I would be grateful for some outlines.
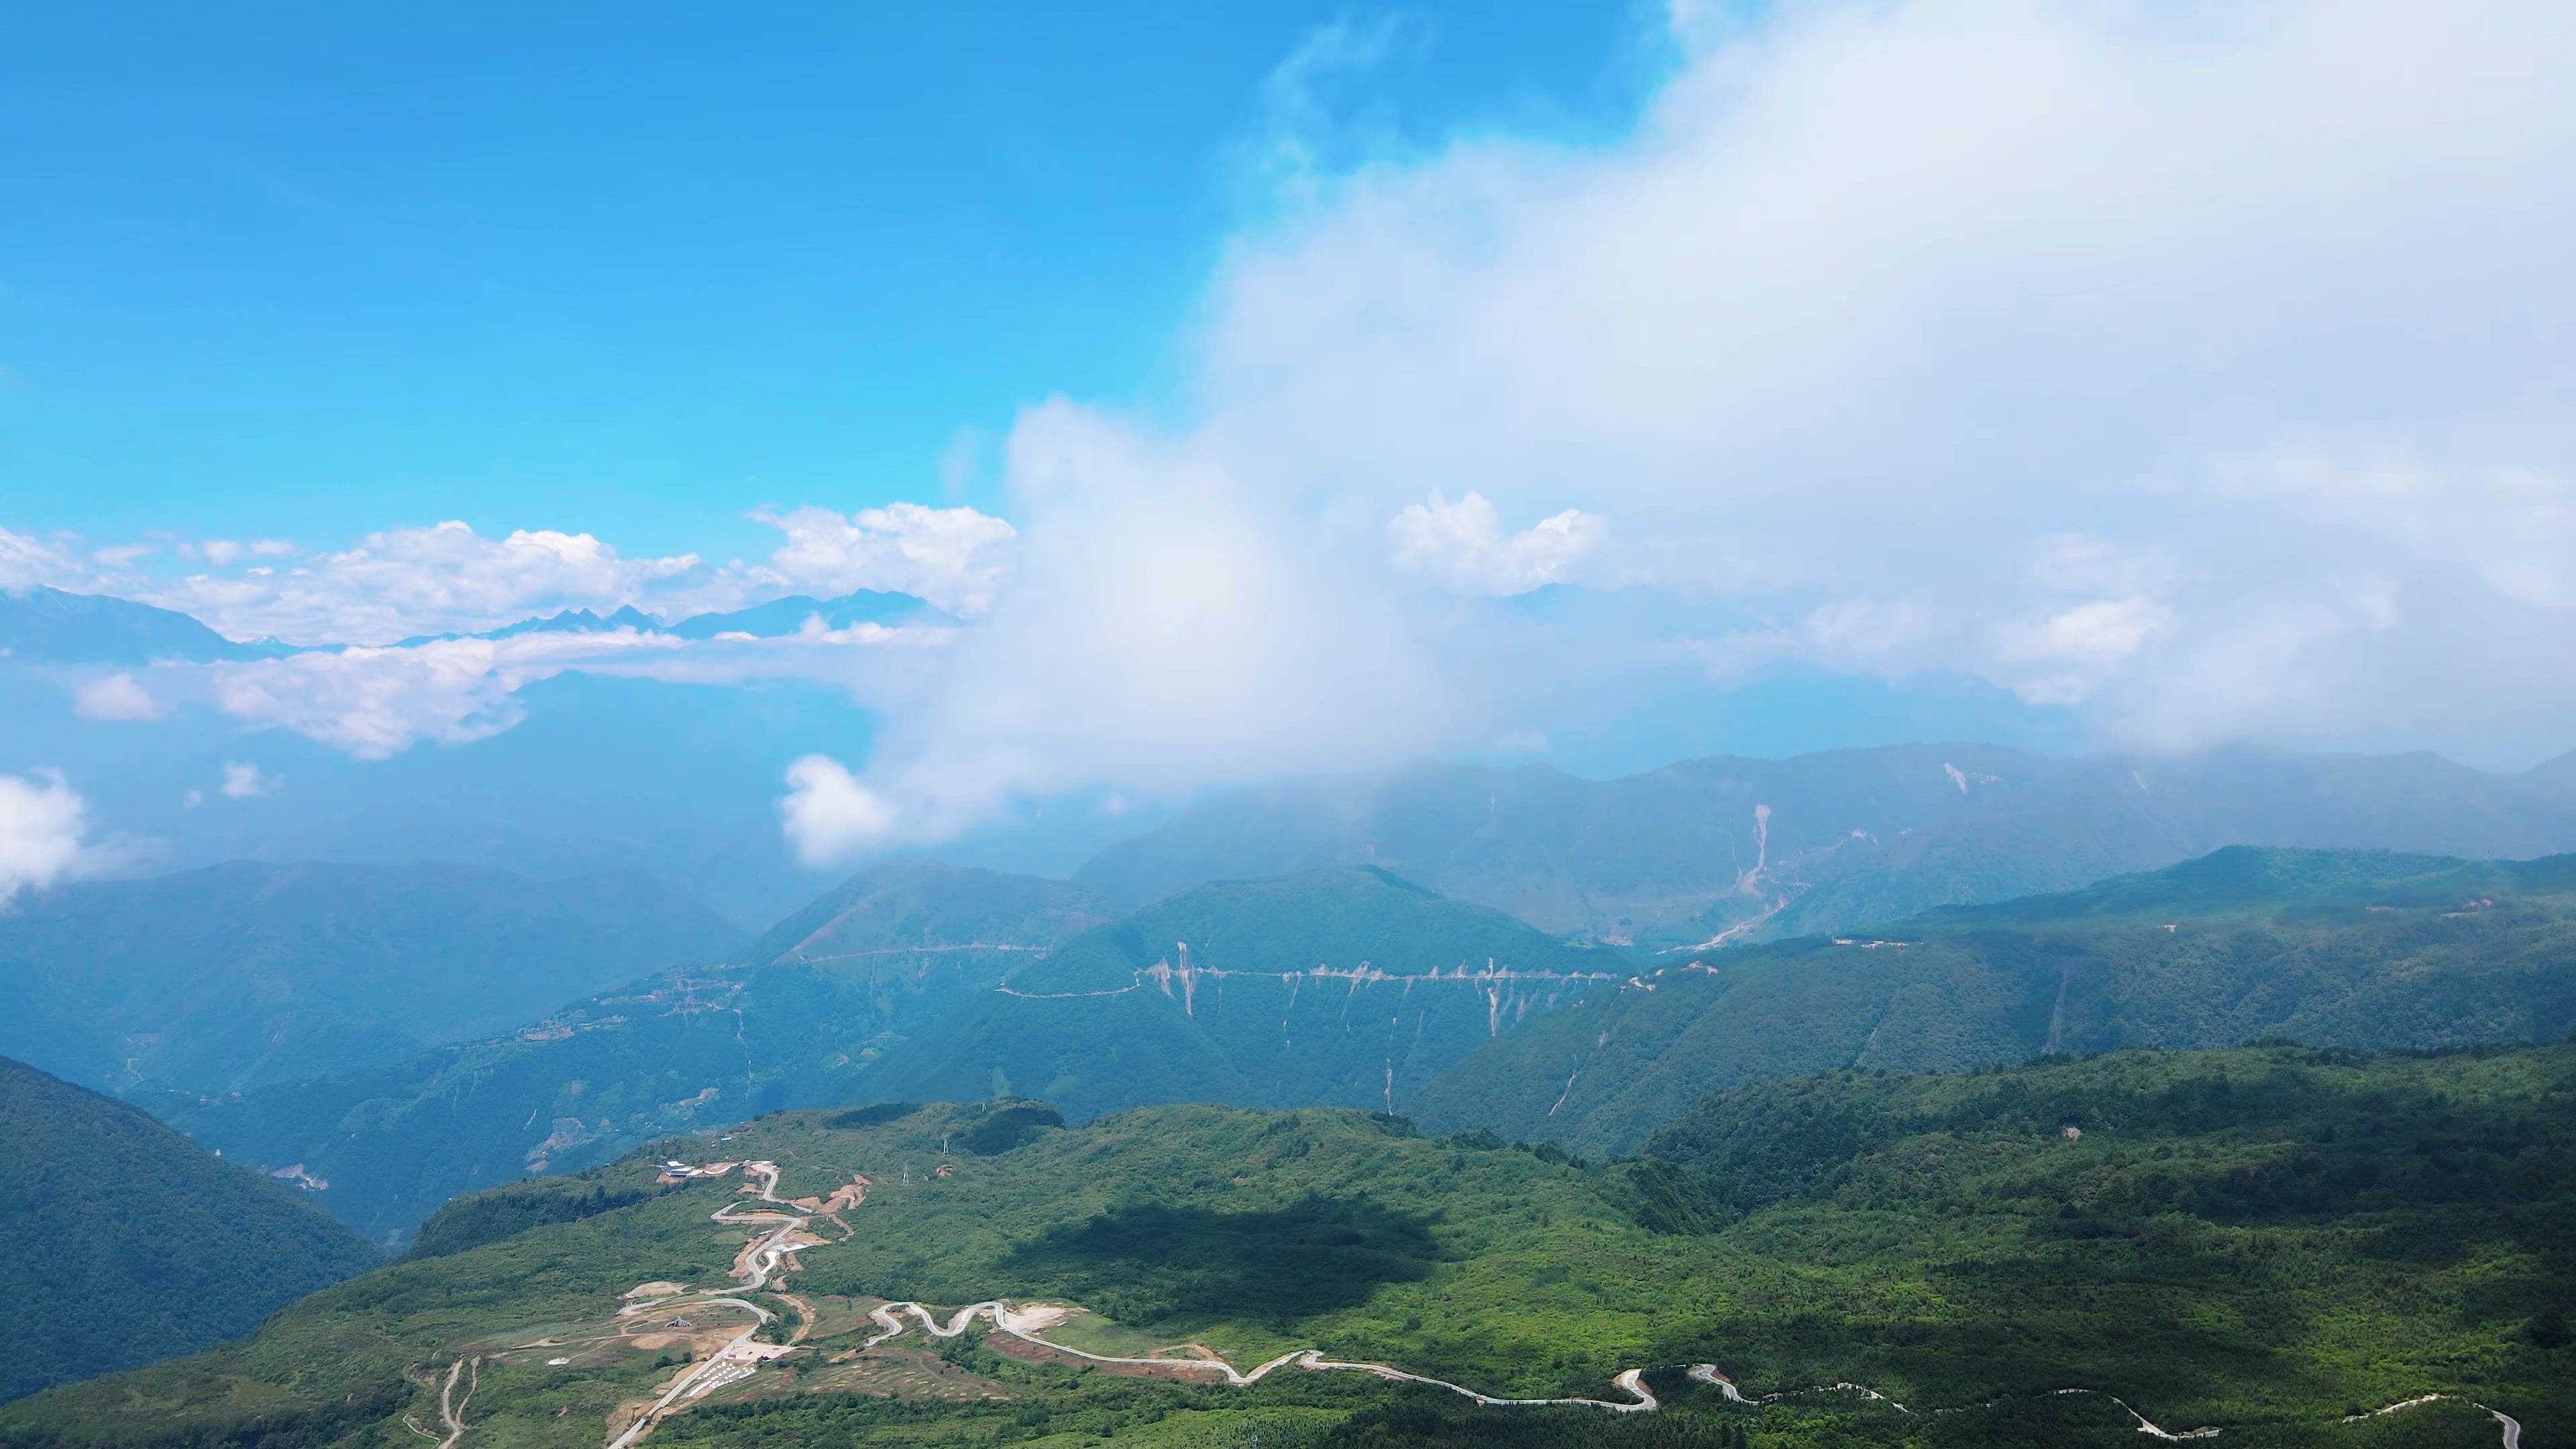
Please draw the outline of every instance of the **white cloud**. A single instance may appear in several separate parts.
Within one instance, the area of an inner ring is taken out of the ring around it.
[[[220,793],[230,799],[249,799],[276,793],[282,782],[274,776],[265,776],[254,763],[228,762],[223,766]]]
[[[453,744],[484,738],[515,725],[524,713],[513,694],[525,685],[593,661],[682,649],[682,641],[663,635],[624,630],[593,634],[531,633],[500,640],[448,639],[405,648],[361,648],[300,654],[278,659],[207,666],[215,706],[252,724],[285,727],[365,759],[383,759],[424,740]],[[236,794],[228,767],[224,793]]]
[[[1269,191],[1207,285],[1178,423],[1149,423],[1059,399],[1029,409],[996,451],[1009,522],[963,506],[765,511],[781,543],[750,565],[624,556],[591,534],[395,528],[333,554],[226,544],[231,564],[153,594],[239,635],[375,640],[488,626],[560,607],[722,608],[794,592],[902,589],[981,620],[974,628],[655,647],[538,635],[504,648],[370,649],[219,668],[215,698],[232,713],[374,754],[506,728],[514,688],[572,664],[673,678],[828,677],[890,714],[863,768],[804,764],[782,820],[820,855],[948,835],[1023,798],[1102,786],[1143,797],[1306,768],[1348,768],[1555,727],[1496,702],[1630,687],[1602,659],[1615,653],[1732,679],[1787,665],[1886,675],[1966,670],[2158,745],[2246,735],[2289,743],[2540,740],[2576,711],[2576,294],[2557,284],[2575,218],[2576,10],[2532,0],[2481,0],[2439,11],[2391,0],[2251,0],[2227,8],[2115,0],[1806,0],[1676,23],[1681,56],[1628,136],[1580,146],[1477,133],[1404,154],[1337,111],[1336,82],[1409,38],[1399,27],[1333,29],[1280,68],[1244,164]],[[1512,634],[1492,621],[1542,601],[1475,602],[1561,581],[1653,586],[1705,615]],[[73,567],[51,544],[0,534],[0,587]],[[952,487],[988,467],[965,433],[940,466]]]
[[[79,575],[79,569],[66,553],[34,537],[13,532],[0,526],[0,592],[22,592],[41,584],[54,584]]]
[[[1399,759],[1439,741],[1464,700],[1440,685],[1443,670],[1407,619],[1402,592],[1379,558],[1283,499],[1246,486],[1211,449],[1158,436],[1061,400],[1028,410],[1009,437],[1005,478],[1027,526],[1019,556],[987,619],[951,640],[936,676],[893,717],[859,783],[884,808],[857,812],[890,840],[938,841],[1025,800],[1108,784],[1160,796],[1268,770],[1340,768]],[[859,836],[830,836],[850,849]]]
[[[894,805],[861,783],[842,765],[826,756],[812,755],[797,759],[785,773],[789,791],[780,804],[783,831],[801,862],[811,866],[826,865],[887,841],[894,835],[897,822]]]
[[[1721,677],[1789,663],[1890,675],[1966,669],[2158,745],[2246,735],[2313,744],[2422,728],[2437,697],[2530,737],[2576,711],[2576,429],[2567,428],[2576,296],[2556,283],[2575,216],[2575,10],[2523,0],[2432,11],[2398,0],[2261,0],[2222,9],[2115,0],[1825,0],[1678,26],[1684,56],[1629,137],[1598,146],[1479,136],[1342,170],[1270,137],[1255,166],[1280,186],[1210,284],[1188,423],[1156,430],[1064,402],[1030,410],[1006,445],[1024,562],[917,717],[898,722],[859,778],[893,836],[928,839],[1023,795],[1099,781],[1169,788],[1456,744],[1529,676],[1591,664],[1508,652],[1395,596],[1397,576],[1499,594],[1566,577],[1657,585],[1753,620],[1686,647]],[[1310,87],[1283,130],[1314,132]]]
[[[484,538],[464,523],[451,521],[431,527],[399,527],[368,535],[348,549],[320,555],[294,567],[263,567],[232,575],[201,574],[137,591],[146,601],[190,612],[232,638],[274,637],[297,643],[383,643],[414,635],[485,630],[535,614],[573,607],[616,606],[645,599],[654,586],[687,577],[702,567],[696,555],[628,559],[592,534],[520,529],[500,539]],[[194,553],[221,566],[250,556],[279,557],[292,553],[292,546],[267,539],[248,545],[213,539],[194,546]]]
[[[2015,687],[2024,698],[2035,703],[2078,704],[2090,697],[2105,679],[2136,656],[2150,643],[2175,634],[2180,626],[2174,611],[2148,597],[2097,600],[2067,608],[2038,621],[2006,626],[2000,650],[2004,659],[2030,667],[2014,671]]]
[[[146,721],[160,718],[169,707],[154,696],[129,672],[118,672],[76,686],[74,693],[74,712],[84,718],[108,721]]]
[[[58,774],[44,772],[33,778],[0,774],[0,910],[12,905],[23,889],[42,889],[99,861],[93,849],[83,842],[87,826],[85,801]]]
[[[1006,567],[1015,531],[1009,523],[965,506],[942,508],[901,502],[844,515],[832,509],[808,506],[780,514],[760,512],[751,516],[780,530],[787,539],[770,557],[770,568],[778,580],[799,592],[835,597],[863,589],[913,594],[952,611],[975,614],[989,607],[996,584]]]
[[[1574,567],[1600,543],[1604,530],[1601,519],[1573,508],[1559,512],[1520,532],[1505,536],[1495,505],[1473,490],[1451,504],[1436,489],[1426,502],[1407,504],[1388,524],[1395,541],[1394,558],[1399,567],[1419,571],[1463,593],[1512,594],[1550,583],[1574,581]]]
[[[2576,60],[2576,10],[2511,0],[2434,13],[2396,0],[2276,0],[2219,8],[2078,0],[1809,3],[1683,28],[1684,59],[1631,136],[1605,147],[1468,136],[1425,158],[1359,166],[1236,241],[1209,297],[1198,430],[1261,488],[1322,491],[1360,513],[1398,510],[1407,552],[1436,560],[1493,548],[1499,526],[1406,502],[1431,486],[1528,517],[1573,505],[1607,521],[1584,575],[1656,582],[1785,618],[1859,600],[1901,600],[1920,615],[1914,667],[1968,669],[2044,694],[2076,683],[2108,726],[2172,744],[2245,733],[2312,738],[2371,721],[2341,701],[2228,672],[2364,649],[2451,626],[2426,604],[2458,579],[2491,595],[2494,628],[2576,644],[2576,429],[2567,428],[2576,298],[2557,285],[2559,238],[2576,229],[2576,94],[2552,79]],[[2502,661],[2475,690],[2526,699],[2530,670]],[[1492,589],[1532,574],[1508,565],[1451,582]]]
[[[787,536],[764,564],[709,566],[694,554],[629,558],[594,534],[525,529],[489,539],[462,522],[381,530],[344,549],[283,564],[298,552],[281,540],[204,539],[175,546],[176,554],[213,569],[170,580],[123,574],[85,574],[34,541],[0,534],[0,585],[11,577],[11,544],[25,545],[29,572],[191,613],[232,638],[274,637],[291,643],[384,646],[408,637],[484,631],[531,617],[579,607],[602,613],[632,605],[664,618],[739,608],[795,591],[835,597],[862,588],[913,593],[947,609],[974,614],[986,607],[1009,561],[1012,525],[966,506],[943,508],[900,502],[847,514],[819,507],[753,515]],[[125,569],[150,550],[142,545],[92,555],[112,568]]]

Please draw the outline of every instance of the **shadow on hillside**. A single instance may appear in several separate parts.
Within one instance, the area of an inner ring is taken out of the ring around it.
[[[1247,1318],[1283,1331],[1302,1317],[1359,1304],[1381,1283],[1416,1281],[1426,1276],[1439,1255],[1427,1218],[1393,1210],[1369,1200],[1311,1196],[1276,1211],[1225,1212],[1151,1205],[1124,1207],[1054,1231],[1015,1252],[1006,1265],[1019,1275],[1123,1322],[1141,1325],[1167,1319]]]

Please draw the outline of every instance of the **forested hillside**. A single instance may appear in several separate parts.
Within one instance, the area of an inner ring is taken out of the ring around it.
[[[680,963],[720,958],[740,944],[741,933],[686,896],[641,875],[602,875],[550,882],[465,866],[275,865],[241,862],[151,879],[73,883],[26,897],[0,919],[0,1050],[104,1091],[155,1087],[211,1095],[397,1062],[428,1047],[514,1027],[574,998]]]
[[[664,1153],[708,1164],[710,1142],[672,1142],[572,1178],[520,1185],[446,1210],[412,1259],[298,1303],[242,1346],[43,1396],[0,1413],[0,1444],[180,1446],[260,1429],[294,1444],[379,1444],[408,1417],[515,1444],[590,1449],[661,1401],[645,1443],[791,1446],[868,1442],[1348,1446],[1391,1444],[2105,1446],[2139,1443],[2139,1422],[2270,1446],[2494,1445],[2499,1409],[2542,1445],[2576,1432],[2576,1357],[2563,1312],[2576,1275],[2576,1048],[2560,1045],[2409,1058],[2276,1047],[2062,1059],[1953,1078],[1841,1072],[1712,1098],[1634,1160],[1591,1165],[1480,1133],[1435,1140],[1384,1114],[1155,1106],[1064,1130],[1024,1103],[780,1113],[738,1129],[707,1176],[660,1172]],[[1442,1383],[1503,1397],[1593,1400],[1554,1407],[1480,1406]],[[1399,1384],[1333,1364],[1375,1364],[1440,1383]],[[2354,1426],[2345,1417],[2441,1395]]]
[[[1588,1154],[1626,1151],[1710,1089],[1840,1066],[1953,1071],[2058,1051],[2091,1052],[2138,1045],[2205,1049],[2277,1033],[2320,1046],[2424,1046],[2557,1039],[2576,1023],[2576,857],[2498,864],[2368,853],[2230,849],[2187,864],[2074,892],[1981,907],[1948,909],[1845,936],[1663,957],[1650,992],[1628,991],[1489,1043],[1399,1104],[1444,1131],[1486,1126],[1509,1135],[1549,1138]]]
[[[1077,1121],[1142,1103],[1186,1101],[1391,1108],[1470,1049],[1595,994],[1617,991],[1637,965],[1625,951],[1563,942],[1486,907],[1441,898],[1381,869],[1327,868],[1284,878],[1203,885],[1080,936],[896,1047],[857,1080],[859,1099],[924,1100],[1022,1092],[1044,1098]]]
[[[1029,1094],[1078,1121],[1148,1103],[1190,1101],[1402,1110],[1445,1132],[1483,1128],[1597,1155],[1628,1150],[1711,1088],[1844,1066],[1947,1070],[2130,1045],[2212,1048],[2274,1033],[2329,1046],[2426,1046],[2554,1038],[2576,1025],[2576,875],[2562,858],[2516,866],[2364,853],[2233,850],[2075,893],[1935,913],[1875,932],[1641,959],[1625,949],[1556,939],[1488,908],[1434,896],[1387,870],[1348,868],[1200,887],[1103,926],[1091,897],[1060,883],[910,863],[868,870],[769,933],[736,965],[674,972],[575,1004],[521,1030],[371,1071],[203,1102],[164,1100],[174,1123],[237,1159],[275,1167],[298,1161],[333,1185],[319,1199],[376,1238],[395,1241],[453,1193],[603,1161],[642,1141],[781,1107]]]
[[[1665,946],[1778,938],[1862,926],[1945,904],[1988,902],[2087,885],[2114,874],[2159,868],[2232,845],[2405,850],[2473,858],[2522,858],[2576,849],[2576,802],[2549,766],[2526,776],[2492,776],[2429,755],[2316,756],[2237,750],[2176,757],[2072,759],[1979,745],[1949,744],[1834,751],[1777,760],[1710,757],[1612,781],[1582,780],[1551,769],[1426,766],[1356,779],[1296,782],[1214,800],[1094,858],[1075,878],[1108,898],[1139,906],[1204,880],[1278,875],[1329,864],[1382,864],[1442,894],[1498,908],[1550,931]]]
[[[726,963],[675,970],[570,1004],[516,1030],[357,1073],[271,1087],[206,1102],[156,1100],[186,1132],[240,1160],[275,1165],[300,1161],[332,1184],[317,1199],[373,1237],[398,1239],[451,1196],[538,1172],[561,1172],[607,1159],[651,1138],[779,1108],[845,1100],[859,1071],[908,1031],[940,1017],[978,990],[1101,918],[1086,896],[1059,883],[920,863],[895,863],[860,872]]]
[[[0,1060],[0,1213],[0,1300],[39,1331],[17,1333],[0,1367],[0,1400],[15,1398],[47,1385],[161,1360],[249,1332],[273,1309],[382,1261],[359,1235],[276,1182],[212,1156],[135,1108],[67,1083],[17,1061]]]

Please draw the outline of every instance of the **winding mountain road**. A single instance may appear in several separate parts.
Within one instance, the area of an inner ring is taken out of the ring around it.
[[[1727,1401],[1757,1408],[1786,1398],[1813,1393],[1850,1391],[1888,1404],[1900,1413],[1913,1414],[1904,1405],[1864,1385],[1848,1382],[1810,1386],[1748,1398],[1715,1364],[1693,1364],[1686,1377],[1719,1388]],[[2446,1399],[2456,1399],[2488,1413],[2500,1426],[2502,1449],[2521,1449],[2522,1424],[2511,1416],[2484,1403],[2435,1392],[2394,1403],[2373,1412],[2345,1416],[2346,1423],[2393,1414]],[[2218,1438],[2223,1431],[2218,1427],[2204,1427],[2178,1432],[2168,1431],[2153,1423],[2126,1401],[2100,1390],[2076,1387],[2047,1391],[2055,1395],[2101,1395],[2130,1415],[2142,1435],[2170,1442]],[[1935,1414],[1955,1412],[1951,1409],[1934,1409]]]
[[[1381,1363],[1328,1359],[1319,1348],[1293,1349],[1245,1370],[1200,1345],[1188,1345],[1203,1357],[1130,1357],[1092,1353],[1044,1337],[1075,1311],[1052,1304],[994,1298],[956,1308],[943,1322],[930,1306],[911,1300],[884,1303],[869,1311],[877,1330],[861,1346],[868,1350],[908,1332],[907,1317],[933,1339],[954,1339],[980,1318],[1000,1333],[1047,1351],[1102,1365],[1208,1375],[1231,1386],[1246,1387],[1287,1366],[1315,1372],[1354,1372],[1446,1390],[1482,1405],[1501,1407],[1582,1406],[1623,1414],[1653,1412],[1662,1407],[1637,1368],[1625,1369],[1612,1381],[1629,1399],[1502,1397]],[[608,1441],[607,1449],[631,1449],[671,1413],[715,1390],[756,1375],[758,1364],[797,1352],[802,1329],[787,1343],[763,1343],[757,1335],[776,1316],[746,1296],[685,1293],[629,1305],[619,1315],[725,1306],[747,1311],[754,1319],[709,1357],[684,1369],[634,1421]],[[786,1295],[774,1285],[805,1248],[828,1245],[808,1229],[815,1214],[796,1210],[814,1198],[785,1204],[776,1196],[782,1170],[772,1161],[746,1161],[743,1170],[759,1180],[758,1209],[747,1209],[739,1195],[710,1216],[710,1221],[730,1226],[769,1227],[737,1255],[732,1272],[741,1283],[734,1293]],[[1854,1392],[1910,1415],[1914,1412],[1870,1387],[1848,1381],[1748,1397],[1712,1363],[1689,1367],[1686,1377],[1718,1388],[1728,1401],[1755,1408],[1803,1393]],[[2117,1396],[2104,1395],[2134,1419],[2141,1435],[2168,1442],[2216,1438],[2222,1431],[2209,1426],[2178,1432],[2162,1429]],[[451,1366],[440,1408],[451,1434],[439,1449],[453,1449],[464,1432],[461,1400],[452,1411],[448,1401],[467,1362]],[[2477,1403],[2501,1425],[2503,1449],[2520,1449],[2521,1424],[2502,1412]],[[858,1176],[829,1200],[853,1211],[865,1203],[867,1180]],[[2393,1413],[2445,1397],[2437,1393],[2390,1405],[2378,1414]],[[2067,1387],[2057,1394],[2092,1394],[2099,1390]]]
[[[1033,1304],[1014,1309],[1007,1300],[989,1300],[958,1309],[947,1325],[941,1325],[925,1305],[909,1301],[884,1304],[869,1315],[884,1331],[869,1338],[865,1346],[871,1348],[906,1331],[900,1315],[908,1310],[927,1333],[940,1338],[956,1337],[977,1317],[988,1319],[999,1331],[1037,1346],[1099,1364],[1217,1372],[1230,1386],[1249,1386],[1280,1367],[1291,1365],[1314,1371],[1356,1371],[1394,1380],[1443,1388],[1487,1406],[1581,1405],[1625,1413],[1654,1411],[1660,1404],[1643,1382],[1641,1369],[1626,1369],[1613,1382],[1635,1398],[1631,1403],[1587,1398],[1510,1398],[1487,1395],[1451,1382],[1407,1372],[1384,1364],[1328,1360],[1318,1348],[1291,1350],[1244,1372],[1213,1353],[1204,1358],[1125,1357],[1096,1354],[1043,1338],[1042,1331],[1063,1321],[1067,1312],[1047,1304]]]

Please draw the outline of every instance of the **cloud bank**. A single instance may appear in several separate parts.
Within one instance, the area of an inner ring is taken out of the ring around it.
[[[2576,712],[2576,452],[2569,428],[2576,295],[2556,283],[2575,227],[2576,10],[2501,0],[2435,12],[2389,0],[2269,0],[2229,7],[2032,0],[1901,0],[1675,14],[1680,60],[1631,136],[1602,147],[1480,136],[1322,176],[1304,164],[1263,221],[1236,238],[1208,290],[1189,425],[1159,429],[1062,402],[1031,411],[1007,449],[1030,562],[936,698],[858,776],[890,837],[934,837],[979,801],[1068,784],[1356,763],[1442,742],[1511,682],[1460,676],[1440,610],[1394,596],[1389,576],[1473,596],[1561,581],[1652,587],[1705,603],[1709,625],[1685,650],[1719,679],[1791,662],[1892,677],[1958,669],[2090,714],[2113,739],[2178,748],[2235,738],[2366,745],[2523,727],[2521,749]]]

